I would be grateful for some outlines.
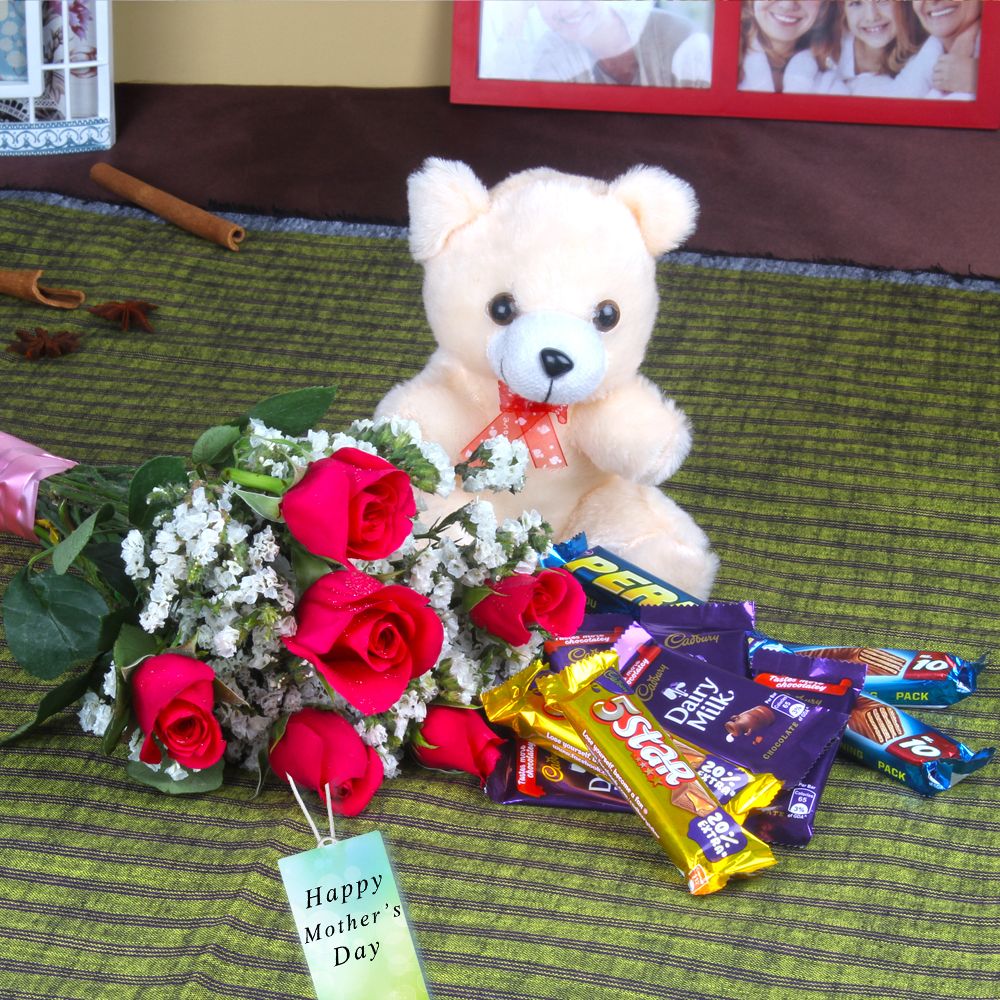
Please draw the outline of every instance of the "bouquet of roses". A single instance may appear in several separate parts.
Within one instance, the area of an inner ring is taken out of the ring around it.
[[[314,387],[265,400],[241,419],[206,430],[189,457],[156,457],[137,469],[83,467],[0,433],[0,528],[36,538],[43,546],[8,585],[2,607],[7,644],[18,663],[37,678],[60,680],[41,700],[35,718],[5,739],[18,737],[77,700],[82,729],[102,737],[106,753],[124,743],[131,778],[171,793],[210,791],[222,784],[225,761],[265,775],[268,768],[331,797],[334,810],[350,816],[362,810],[385,777],[394,777],[407,748],[426,766],[460,767],[486,778],[500,742],[473,711],[481,693],[527,663],[547,635],[572,635],[583,616],[584,595],[575,580],[562,570],[539,568],[552,532],[534,510],[498,524],[492,505],[478,498],[433,522],[426,514],[428,496],[447,497],[459,479],[469,491],[519,489],[528,457],[524,444],[496,437],[481,444],[467,462],[453,468],[440,446],[423,440],[415,423],[395,418],[356,421],[340,434],[313,429],[333,399],[333,389]]]

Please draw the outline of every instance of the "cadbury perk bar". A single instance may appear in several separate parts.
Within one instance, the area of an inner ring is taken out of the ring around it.
[[[860,697],[850,716],[843,744],[845,751],[868,766],[904,784],[921,794],[931,796],[946,790],[968,775],[989,763],[995,752],[993,747],[976,752],[893,706],[865,697]]]
[[[803,701],[828,708],[839,715],[843,732],[864,680],[865,668],[863,664],[759,649],[751,663],[751,675],[757,683],[772,689],[792,692]],[[820,798],[839,748],[839,739],[831,743],[797,785],[783,790],[771,804],[748,817],[746,827],[766,842],[794,846],[805,846],[815,833],[815,818]]]
[[[617,612],[635,615],[638,608],[645,605],[702,604],[700,600],[669,584],[599,546],[588,548],[586,537],[582,533],[565,542],[557,544],[546,557],[545,564],[549,566],[562,566],[577,579],[586,594],[588,611]]]
[[[948,707],[975,692],[978,675],[986,664],[985,656],[973,661],[963,659],[953,654],[939,652],[866,647],[825,647],[784,643],[755,632],[751,642],[751,656],[758,647],[817,657],[863,663],[868,669],[863,691],[865,695],[895,705],[934,708]]]
[[[607,684],[608,672],[618,658],[613,652],[599,652],[573,663],[559,674],[538,678],[538,685],[547,701],[556,705],[577,730],[587,748],[653,834],[673,864],[682,873],[692,894],[704,895],[722,889],[731,877],[751,875],[776,862],[768,847],[728,816],[668,736],[637,699],[621,690],[620,679]]]

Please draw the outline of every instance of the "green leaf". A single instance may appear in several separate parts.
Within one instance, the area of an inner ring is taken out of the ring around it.
[[[157,789],[168,794],[195,794],[213,791],[221,786],[223,779],[224,763],[221,759],[212,767],[196,772],[188,772],[186,777],[176,781],[164,772],[169,763],[169,759],[165,757],[160,770],[154,770],[139,760],[129,761],[126,771],[129,776],[140,783]]]
[[[159,653],[159,644],[156,637],[146,632],[142,628],[125,622],[121,627],[113,648],[113,657],[118,670],[123,671],[135,666],[146,658]]]
[[[248,507],[260,516],[270,521],[281,521],[280,504],[280,498],[243,490],[235,490],[235,495],[241,498]]]
[[[130,605],[136,601],[137,593],[134,585],[126,574],[121,556],[121,541],[96,542],[92,539],[84,550],[84,555],[94,564],[102,579],[122,597]]]
[[[299,589],[303,592],[319,579],[338,568],[342,568],[339,563],[334,565],[329,561],[321,557],[315,556],[298,543],[292,543],[292,566]]]
[[[154,488],[176,484],[188,484],[187,468],[183,459],[171,456],[161,456],[149,460],[137,470],[130,483],[128,503],[130,522],[137,527],[144,529],[151,527],[153,519],[157,513],[171,506],[171,502],[167,500],[148,501],[149,494]]]
[[[194,446],[192,452],[192,461],[197,465],[214,465],[219,466],[228,464],[232,451],[232,447],[241,436],[241,431],[238,426],[230,424],[213,426],[201,434]]]
[[[439,749],[439,746],[431,744],[425,739],[419,730],[416,730],[412,736],[412,743],[416,746],[426,749],[434,750]]]
[[[109,610],[103,598],[94,588],[78,577],[56,574],[50,570],[36,575],[23,568],[11,581],[3,598],[2,608],[8,646],[15,659],[29,674],[44,679],[53,679],[73,667],[93,660],[102,650],[102,635]]]
[[[110,519],[114,513],[114,507],[110,504],[104,504],[79,525],[72,533],[61,541],[52,551],[52,563],[54,571],[60,575],[65,574],[75,560],[90,540],[96,526],[100,522]]]
[[[326,412],[336,395],[336,388],[329,387],[314,387],[297,390],[271,397],[260,402],[250,410],[248,417],[257,420],[290,436],[301,436],[316,425]]]
[[[286,715],[282,715],[277,719],[272,728],[269,749],[273,749],[284,735],[285,733],[290,716]]]
[[[255,790],[251,798],[256,799],[260,794],[269,770],[269,760],[268,753],[266,748],[262,748],[259,752],[256,759],[257,775],[257,782]]]
[[[39,727],[46,720],[82,697],[90,685],[94,671],[93,667],[73,676],[47,692],[38,704],[34,719],[0,739],[0,745],[14,741]]]
[[[240,706],[249,707],[249,703],[239,694],[216,676],[213,681],[213,689],[216,701]]]
[[[118,743],[128,723],[131,713],[131,705],[130,690],[125,680],[123,672],[116,662],[115,666],[117,683],[115,701],[111,719],[102,739],[102,749],[105,754],[111,754]]]
[[[462,597],[462,610],[467,613],[488,597],[494,594],[494,590],[486,586],[473,586],[466,589]]]

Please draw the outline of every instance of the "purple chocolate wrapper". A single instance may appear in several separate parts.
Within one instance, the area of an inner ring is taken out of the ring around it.
[[[626,682],[667,730],[709,752],[721,755],[756,773],[772,773],[787,786],[799,783],[828,746],[838,738],[843,728],[842,714],[807,703],[783,691],[770,691],[746,677],[725,670],[702,659],[650,644],[640,648],[631,662],[624,665],[621,672]]]
[[[751,674],[757,683],[776,690],[794,691],[796,697],[840,714],[842,718],[841,735],[864,682],[864,664],[822,659],[760,649],[751,661]],[[839,738],[825,750],[799,783],[783,790],[769,806],[748,816],[746,826],[764,841],[790,846],[805,846],[815,833],[815,817],[824,787],[839,749]]]
[[[748,666],[746,633],[754,628],[754,605],[750,602],[712,602],[688,607],[683,605],[646,607],[639,610],[639,624],[663,647],[699,656],[713,664],[734,673],[748,674]]]
[[[631,812],[632,808],[610,782],[582,768],[579,764],[571,763],[528,741],[513,737],[504,743],[496,766],[484,785],[485,794],[493,801],[502,804],[587,809],[618,812]]]

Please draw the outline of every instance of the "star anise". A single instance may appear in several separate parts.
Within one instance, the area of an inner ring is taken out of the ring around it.
[[[17,340],[8,345],[7,351],[20,354],[27,360],[36,360],[43,357],[56,358],[81,349],[80,334],[67,331],[50,334],[44,328],[36,327],[33,333],[25,330],[16,330]]]
[[[110,321],[120,323],[122,331],[128,331],[133,327],[152,333],[154,329],[148,318],[147,313],[158,308],[155,304],[141,300],[126,300],[121,302],[112,301],[88,308],[88,312]]]

